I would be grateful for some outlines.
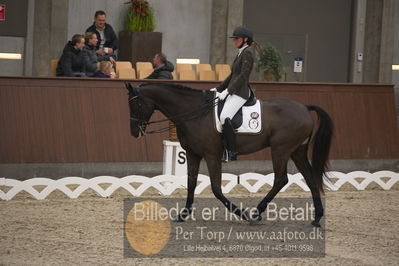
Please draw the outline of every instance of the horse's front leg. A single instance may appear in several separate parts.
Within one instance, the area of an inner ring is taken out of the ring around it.
[[[188,185],[186,204],[185,208],[182,211],[176,218],[175,221],[182,222],[192,213],[192,206],[194,199],[194,193],[197,183],[198,174],[199,170],[200,162],[202,158],[199,156],[188,150],[186,152],[187,163],[188,175],[187,187]]]
[[[221,169],[221,161],[220,156],[218,157],[209,157],[205,158],[207,165],[210,177],[212,191],[216,198],[220,200],[227,209],[231,212],[244,219],[245,220],[249,220],[249,215],[245,211],[240,209],[223,195],[221,184],[222,186]]]

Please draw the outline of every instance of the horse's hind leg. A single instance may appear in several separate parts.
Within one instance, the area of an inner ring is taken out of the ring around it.
[[[192,212],[192,206],[194,199],[194,193],[197,183],[198,174],[199,170],[200,162],[202,158],[199,156],[188,150],[187,150],[186,154],[188,171],[188,179],[187,183],[188,187],[187,194],[186,205],[184,209],[175,220],[176,221],[181,222],[185,220]]]
[[[315,183],[312,172],[312,168],[307,157],[307,145],[302,145],[296,150],[295,150],[291,157],[299,171],[304,177],[307,184],[311,191],[315,208],[315,219],[311,224],[317,227],[320,227],[320,220],[323,215],[323,208],[320,196],[320,192]]]
[[[210,177],[212,191],[216,198],[220,200],[225,207],[231,212],[244,219],[244,220],[248,220],[249,218],[248,214],[243,210],[240,209],[223,195],[222,190],[221,166],[221,164],[220,155],[219,157],[213,158],[206,158],[206,160]]]
[[[287,165],[291,152],[290,152],[279,147],[280,148],[272,148],[272,156],[273,168],[275,176],[274,177],[274,183],[272,188],[261,202],[257,205],[257,212],[252,217],[253,220],[261,220],[261,215],[266,209],[269,202],[273,200],[276,195],[288,182],[287,169]]]

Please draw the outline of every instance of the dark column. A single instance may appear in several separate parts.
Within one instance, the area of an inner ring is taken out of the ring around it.
[[[392,63],[393,41],[393,4],[392,0],[368,0],[367,3],[366,17],[365,34],[364,57],[363,78],[363,83],[392,83],[392,71],[391,67]]]
[[[211,64],[215,64],[219,63],[226,64],[224,63],[231,64],[235,57],[237,52],[235,48],[232,46],[231,41],[228,37],[233,32],[234,28],[243,24],[243,14],[244,0],[213,0],[212,10],[211,39],[211,58],[210,60]]]
[[[33,59],[32,74],[35,76],[50,76],[50,61],[53,59],[57,59],[60,57],[63,48],[68,38],[67,34],[68,30],[68,18],[69,0],[41,0],[35,2],[34,28]]]
[[[222,64],[226,63],[226,45],[227,31],[228,9],[228,0],[213,0],[212,5],[212,18],[211,29],[210,62],[212,65],[217,64]]]

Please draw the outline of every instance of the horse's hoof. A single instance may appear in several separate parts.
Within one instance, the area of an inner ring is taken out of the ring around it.
[[[315,227],[321,227],[320,223],[316,221],[312,221],[311,224]]]
[[[185,219],[179,215],[177,217],[173,218],[173,221],[176,222],[185,222]]]
[[[258,216],[253,217],[253,220],[260,221],[262,220],[262,216],[260,215],[256,215]]]
[[[260,215],[253,215],[250,220],[249,219],[250,224],[257,224],[262,220],[262,216]]]

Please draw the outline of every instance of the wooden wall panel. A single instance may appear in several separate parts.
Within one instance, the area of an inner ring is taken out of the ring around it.
[[[149,135],[144,138],[136,139],[130,135],[128,102],[123,80],[56,78],[0,77],[0,163],[44,163],[161,161],[163,154],[162,141],[168,137],[168,133]],[[305,104],[312,104],[320,106],[330,114],[335,124],[335,129],[331,157],[336,159],[399,158],[399,148],[393,87],[389,85],[367,84],[278,83],[253,83],[252,85],[258,98],[263,99],[274,97],[286,97]],[[173,81],[198,89],[209,89],[216,86],[216,82],[191,82]],[[260,160],[270,158],[270,150],[266,149],[256,153],[240,157],[240,159]],[[166,127],[168,122],[157,125],[151,125],[148,130]],[[164,118],[158,111],[151,119],[156,120]],[[144,81],[130,81],[136,85]]]

